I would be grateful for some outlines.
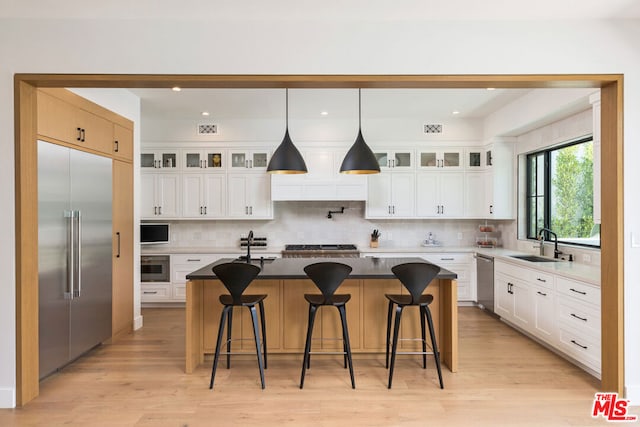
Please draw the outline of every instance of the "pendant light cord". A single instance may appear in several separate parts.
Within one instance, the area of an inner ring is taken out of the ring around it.
[[[359,130],[361,130],[361,90],[359,87]]]
[[[286,128],[288,131],[288,88],[286,88]]]

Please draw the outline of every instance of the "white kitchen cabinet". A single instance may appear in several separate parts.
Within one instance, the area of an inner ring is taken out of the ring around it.
[[[444,149],[426,149],[418,151],[418,169],[422,170],[439,169],[463,169],[463,149],[459,148],[446,148]]]
[[[488,217],[489,211],[487,201],[487,173],[484,171],[467,171],[465,174],[464,197],[464,216],[468,218],[478,218],[482,219]]]
[[[180,175],[173,173],[141,173],[141,219],[148,219],[177,218],[179,215],[179,203]]]
[[[596,286],[562,277],[557,277],[556,281],[558,293],[558,307],[559,335],[560,348],[576,360],[590,368],[599,375],[601,371],[601,327],[600,304],[600,290]]]
[[[181,167],[184,172],[191,171],[224,172],[226,169],[226,164],[227,160],[225,151],[220,149],[206,149],[191,148],[181,150],[181,158],[182,160]]]
[[[531,303],[532,295],[532,290],[526,283],[519,279],[496,272],[494,285],[495,295],[494,307],[496,314],[525,330],[529,329],[532,322],[532,307]]]
[[[230,171],[242,172],[262,172],[266,171],[268,164],[270,153],[268,150],[229,150],[228,159],[228,166]]]
[[[226,214],[226,176],[223,174],[216,174],[206,173],[200,174],[188,173],[182,175],[182,218],[196,218],[200,219],[223,218]]]
[[[466,170],[479,170],[483,169],[486,165],[484,156],[485,152],[484,148],[480,147],[474,147],[465,149],[465,162],[464,166]]]
[[[555,289],[535,285],[531,285],[531,292],[533,300],[532,323],[533,333],[540,338],[553,345],[557,343],[558,328],[555,314],[556,300]]]
[[[419,255],[424,259],[457,274],[458,301],[474,301],[477,299],[476,270],[476,261],[472,253],[427,253]]]
[[[304,149],[300,149],[308,169],[308,174],[274,174],[271,178],[271,196],[273,201],[292,200],[367,200],[367,179],[366,175],[340,174],[339,169],[345,154],[343,149]]]
[[[415,174],[411,173],[392,173],[385,172],[378,174],[368,176],[368,196],[366,206],[366,218],[387,218],[391,217],[404,218],[410,218],[415,216]]]
[[[416,216],[421,217],[443,218],[446,217],[464,217],[464,172],[421,172],[416,174]]]
[[[168,303],[184,303],[186,295],[186,275],[191,273],[221,258],[234,258],[238,256],[237,254],[172,254],[170,257],[170,266],[171,278],[169,283],[141,283],[141,302],[147,305],[160,305]]]
[[[511,324],[534,337],[550,345],[554,348],[585,367],[597,376],[601,372],[600,301],[600,289],[596,286],[537,269],[522,267],[496,259],[495,266],[495,312]]]
[[[164,172],[177,171],[179,167],[179,162],[178,164],[179,157],[178,150],[172,149],[150,149],[146,150],[142,150],[140,160],[140,167],[142,171],[149,170],[155,170],[162,169]]]
[[[486,148],[487,162],[486,175],[486,208],[489,213],[484,218],[493,219],[515,219],[514,192],[514,170],[513,166],[515,161],[513,143],[510,139],[495,140],[492,145]]]
[[[372,149],[373,153],[377,160],[381,170],[392,171],[409,171],[414,169],[413,150],[408,149],[404,150]]]
[[[216,254],[176,254],[171,256],[171,302],[184,302],[186,297],[186,275],[191,273],[221,258],[230,257],[234,258],[238,255]]]
[[[234,173],[227,176],[228,183],[227,188],[228,212],[228,217],[232,218],[253,219],[273,219],[273,211],[270,191],[271,187],[270,175],[266,174],[244,174]]]

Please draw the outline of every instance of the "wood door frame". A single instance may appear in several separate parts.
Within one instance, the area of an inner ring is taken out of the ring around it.
[[[624,328],[623,294],[624,290],[623,173],[623,74],[491,75],[185,75],[35,74],[15,74],[14,79],[15,135],[15,180],[16,326],[16,386],[17,406],[23,406],[39,394],[38,338],[37,191],[36,112],[36,88],[41,87],[131,88],[169,88],[176,86],[187,88],[453,88],[601,88],[601,114],[602,172],[601,181],[602,195],[602,223],[601,256],[601,341],[602,371],[601,390],[624,393]]]

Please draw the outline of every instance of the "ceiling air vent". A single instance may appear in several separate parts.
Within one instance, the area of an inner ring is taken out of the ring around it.
[[[198,132],[197,130],[198,135],[214,135],[218,134],[218,125],[214,124],[199,124],[198,127]]]
[[[441,124],[424,124],[423,127],[423,132],[426,134],[438,133],[442,133],[443,129],[443,125]]]

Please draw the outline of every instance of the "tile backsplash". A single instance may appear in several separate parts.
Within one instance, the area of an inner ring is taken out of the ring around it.
[[[387,219],[373,220],[365,219],[365,202],[319,202],[274,202],[274,219],[266,221],[237,220],[177,221],[172,222],[171,233],[171,247],[234,247],[239,245],[239,238],[253,229],[255,236],[268,237],[269,247],[279,250],[287,243],[352,243],[363,249],[368,246],[371,232],[376,228],[381,232],[380,247],[412,247],[422,244],[431,231],[436,240],[444,246],[473,246],[480,233],[477,226],[485,220],[412,219],[408,220]],[[515,226],[510,225],[516,221],[489,221],[497,227],[499,242],[515,246]],[[339,211],[344,206],[344,213],[333,213],[331,219],[327,217],[329,211]]]

